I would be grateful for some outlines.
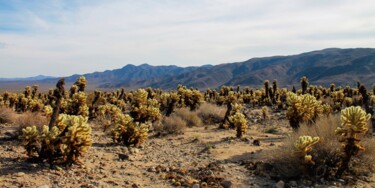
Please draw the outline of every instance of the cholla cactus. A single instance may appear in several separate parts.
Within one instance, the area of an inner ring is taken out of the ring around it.
[[[299,152],[304,157],[304,161],[309,164],[315,164],[313,160],[312,161],[312,156],[308,154],[308,153],[312,151],[312,146],[317,143],[320,139],[319,137],[304,136],[300,136],[295,142],[294,145],[298,153]]]
[[[132,102],[132,109],[130,113],[134,120],[139,122],[144,123],[148,121],[155,121],[160,120],[161,116],[159,108],[159,104],[157,100],[155,99],[147,99],[148,93],[143,89],[138,89],[134,94],[134,98]]]
[[[121,109],[116,106],[116,105],[111,104],[108,104],[104,105],[100,105],[98,108],[97,113],[97,117],[96,119],[100,125],[101,123],[103,127],[103,132],[104,132],[110,127],[113,125],[114,125],[119,122],[123,115]]]
[[[119,121],[117,121],[113,130],[112,131],[113,141],[116,143],[121,143],[127,146],[135,146],[137,147],[141,145],[148,137],[148,129],[149,125],[143,123],[133,122],[133,118],[132,118],[128,115],[121,115]]]
[[[301,81],[302,93],[302,94],[306,94],[307,89],[309,82],[308,83],[308,78],[305,76],[302,77],[300,83]]]
[[[46,116],[49,121],[51,117],[53,112],[53,108],[49,105],[45,106],[44,105],[43,112],[45,116]]]
[[[356,134],[359,133],[364,133],[368,131],[367,125],[368,121],[371,117],[371,115],[366,113],[365,111],[360,108],[362,107],[349,107],[341,111],[341,122],[342,120],[341,126],[337,128],[335,132],[337,136],[347,138],[352,138],[357,139]]]
[[[262,112],[263,120],[267,120],[266,119],[268,112],[268,107],[267,106],[263,106],[262,108]]]
[[[77,81],[73,84],[77,86],[78,86],[78,91],[83,92],[84,92],[85,88],[87,84],[87,81],[85,77],[83,76],[81,76],[81,77],[77,79]]]
[[[236,127],[237,135],[236,133],[237,138],[242,138],[243,134],[246,133],[247,127],[247,121],[245,117],[242,113],[238,112],[235,113],[235,114],[229,117],[229,121]]]
[[[328,104],[327,103],[322,105],[323,110],[323,114],[324,114],[328,117],[332,112],[332,107]]]
[[[344,171],[348,168],[351,157],[357,154],[360,150],[364,150],[365,148],[357,143],[361,140],[356,135],[361,133],[363,134],[367,132],[368,130],[367,124],[369,119],[371,118],[371,114],[366,114],[366,112],[359,107],[352,107],[354,106],[346,108],[341,111],[341,125],[335,130],[335,134],[339,137],[339,141],[345,142],[344,146],[344,150],[345,156],[342,161],[341,165],[336,174],[336,177],[341,177]]]
[[[321,104],[321,101],[317,101],[316,98],[308,94],[303,95],[299,96],[291,92],[290,91],[287,95],[287,102],[289,106],[288,109],[287,114],[286,114],[290,124],[294,129],[298,129],[301,122],[306,122],[310,123],[314,122],[319,115],[323,113],[323,108]]]
[[[81,115],[85,117],[88,117],[89,113],[89,109],[86,102],[87,101],[87,97],[85,93],[83,92],[78,92],[74,94],[73,94],[72,98],[67,100],[67,112],[65,113],[72,115]]]
[[[91,129],[87,123],[87,118],[80,116],[72,116],[64,114],[60,114],[58,118],[57,124],[50,128],[44,124],[42,130],[38,130],[35,126],[27,127],[22,130],[23,134],[19,137],[22,140],[26,150],[29,157],[36,157],[42,160],[47,159],[51,163],[69,163],[67,164],[76,163],[81,163],[78,158],[80,156],[90,148],[92,144],[91,133]]]
[[[61,151],[66,161],[79,162],[78,158],[81,154],[86,152],[90,148],[92,144],[91,133],[91,127],[87,123],[87,117],[79,116],[72,116],[64,114],[60,114],[58,120],[57,125],[59,129],[63,133],[62,138],[62,142]]]

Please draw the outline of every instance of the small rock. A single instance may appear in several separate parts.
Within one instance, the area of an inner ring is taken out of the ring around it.
[[[290,181],[289,184],[290,187],[297,187],[298,185],[296,181]]]
[[[17,177],[21,177],[25,175],[25,173],[23,172],[18,172],[16,175]]]
[[[285,185],[284,181],[280,180],[280,181],[276,183],[276,188],[284,188],[285,186]]]
[[[253,145],[258,146],[260,146],[260,141],[258,140],[254,140],[253,143]]]
[[[191,187],[194,188],[200,188],[200,185],[199,184],[195,184]]]
[[[222,183],[221,181],[221,186],[223,186],[225,188],[233,188],[233,183],[230,181],[223,181]]]
[[[118,155],[120,160],[128,160],[129,159],[129,155],[119,153]]]
[[[47,185],[40,185],[42,186],[38,186],[38,188],[49,188],[49,186]]]
[[[156,168],[155,167],[151,167],[147,170],[150,172],[156,172]]]
[[[131,148],[130,151],[131,154],[134,154],[139,153],[139,149],[137,148]]]
[[[345,180],[343,179],[338,179],[337,181],[341,183],[345,183]]]

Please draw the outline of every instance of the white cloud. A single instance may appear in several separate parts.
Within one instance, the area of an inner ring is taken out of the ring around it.
[[[292,0],[282,1],[261,0],[255,1],[238,0],[238,1],[221,0],[191,1],[151,0],[149,1],[80,1],[81,4],[71,4],[66,1],[49,1],[35,5],[25,5],[21,3],[11,4],[17,9],[13,11],[0,11],[0,17],[5,16],[4,20],[0,19],[0,24],[21,28],[14,31],[2,31],[0,26],[0,43],[7,44],[0,49],[0,73],[2,77],[27,76],[42,74],[60,76],[109,69],[119,68],[129,63],[136,64],[148,63],[154,65],[162,65],[175,64],[181,66],[224,63],[241,61],[254,57],[292,54],[331,47],[375,47],[375,1],[315,1],[311,0],[305,1]]]

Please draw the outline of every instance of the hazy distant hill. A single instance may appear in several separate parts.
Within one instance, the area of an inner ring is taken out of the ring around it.
[[[0,78],[0,81],[37,81],[41,80],[54,78],[55,77],[40,75],[34,77],[20,78]]]
[[[161,77],[154,77],[131,83],[127,81],[121,82],[115,82],[115,87],[129,87],[134,88],[152,86],[167,89],[174,88],[179,84],[200,88],[216,88],[222,85],[261,86],[266,79],[272,80],[276,79],[281,86],[289,86],[295,84],[299,84],[299,81],[302,76],[307,76],[311,84],[328,85],[333,82],[339,85],[355,85],[358,80],[368,85],[375,83],[375,49],[367,49],[363,48],[353,49],[332,49],[334,48],[304,53],[298,55],[284,56],[279,56],[260,58],[254,58],[244,62],[224,64],[213,66],[205,66],[195,69],[186,71],[179,74],[171,75],[166,74]]]
[[[139,66],[127,65],[120,69],[108,71],[91,73],[85,75],[89,83],[90,89],[100,88],[105,89],[112,89],[124,87],[130,89],[150,86],[155,88],[158,87],[164,89],[174,89],[179,84],[202,89],[209,88],[216,88],[222,85],[261,86],[266,79],[271,81],[276,79],[281,86],[299,85],[299,81],[302,76],[308,76],[310,84],[321,85],[327,85],[333,82],[337,85],[355,85],[357,80],[370,86],[375,82],[375,49],[364,48],[350,49],[342,49],[332,48],[323,50],[304,53],[298,55],[266,57],[262,58],[253,58],[244,62],[223,64],[214,66],[208,65],[197,67],[159,66],[153,66],[145,64]],[[12,83],[27,85],[34,83],[46,86],[53,87],[57,79],[55,78],[28,82],[22,81],[13,81]],[[66,78],[68,84],[74,82],[80,75],[74,75]],[[9,85],[9,81],[0,81],[0,88],[4,87],[5,82]]]

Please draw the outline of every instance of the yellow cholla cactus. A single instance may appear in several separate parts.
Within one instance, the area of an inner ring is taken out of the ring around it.
[[[311,122],[315,121],[318,116],[323,113],[324,110],[321,104],[321,101],[317,101],[315,97],[308,94],[298,96],[297,94],[290,92],[287,95],[288,110],[286,115],[289,120],[290,124],[294,129],[298,128],[300,123],[303,122]]]
[[[318,142],[319,142],[320,138],[318,137],[314,137],[303,135],[305,136],[301,136],[295,141],[294,145],[297,151],[297,152],[301,153],[304,157],[304,160],[308,163],[314,164],[314,162],[311,155],[308,155],[308,152],[311,152],[313,148],[311,147]]]
[[[345,109],[341,111],[341,122],[342,120],[341,126],[338,127],[335,131],[336,135],[340,137],[349,138],[356,138],[356,134],[359,133],[363,133],[367,132],[368,128],[367,125],[368,121],[371,117],[371,115],[366,113],[362,108],[358,106],[356,107],[352,106],[352,107],[345,108]]]
[[[241,104],[237,103],[232,103],[232,112],[237,113],[238,112],[242,112],[240,111],[244,108],[243,107]]]
[[[72,161],[76,161],[79,156],[83,153],[88,151],[87,150],[91,147],[93,141],[91,138],[91,128],[87,123],[87,118],[81,117],[83,116],[70,116],[69,119],[72,119],[68,122],[72,124],[66,126],[68,126],[68,127],[67,131],[63,137],[62,142],[63,142],[62,149],[62,153],[66,155],[68,157],[72,157],[71,159]]]
[[[122,117],[121,115],[121,120],[117,123],[112,131],[113,141],[116,143],[121,143],[127,146],[140,146],[148,137],[148,129],[149,125],[146,123],[133,122],[133,118],[132,118],[128,115],[123,115]]]
[[[268,107],[267,106],[263,106],[262,109],[262,114],[264,121],[266,119],[268,112]]]
[[[53,112],[53,108],[49,105],[45,106],[44,105],[43,111],[45,116],[49,119],[50,119],[50,116],[51,118]]]
[[[23,134],[19,137],[23,142],[26,149],[29,157],[37,157],[42,160],[47,159],[50,163],[54,163],[59,162],[68,164],[73,162],[80,163],[78,159],[79,156],[90,148],[92,144],[91,133],[91,129],[87,123],[87,117],[62,114],[60,114],[57,122],[57,126],[54,126],[50,129],[48,126],[44,125],[40,131],[35,127],[37,126],[27,127],[22,130]]]
[[[236,127],[237,133],[236,137],[240,138],[242,137],[245,132],[246,134],[247,126],[247,121],[245,117],[242,113],[238,112],[235,113],[235,114],[229,117],[229,121]]]

